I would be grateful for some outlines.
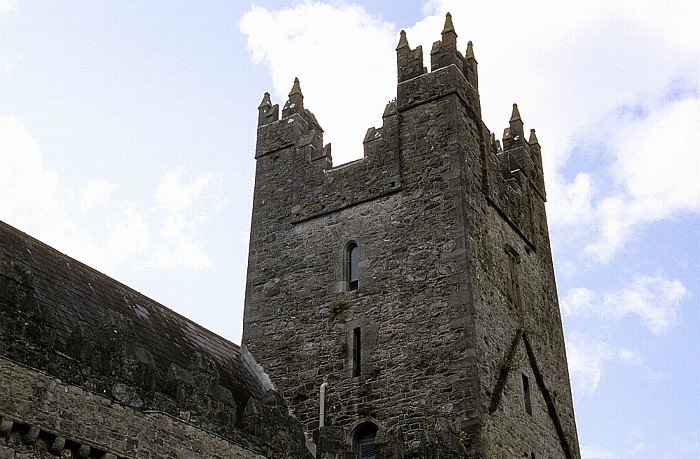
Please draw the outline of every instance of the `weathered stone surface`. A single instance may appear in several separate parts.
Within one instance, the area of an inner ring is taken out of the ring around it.
[[[47,457],[118,458],[261,458],[267,457],[290,458],[308,457],[301,448],[304,440],[300,426],[295,430],[287,429],[281,422],[289,423],[286,407],[278,409],[277,417],[266,424],[265,436],[255,436],[242,432],[225,438],[168,413],[156,411],[143,411],[117,403],[110,399],[81,389],[41,372],[24,367],[3,358],[0,362],[0,387],[12,388],[11,397],[0,397],[0,410],[3,426],[12,426],[0,432],[0,458],[21,459],[35,459]],[[20,409],[22,399],[28,401],[28,409]],[[262,403],[274,406],[278,401],[270,401],[266,398]],[[45,455],[49,451],[53,456]]]
[[[0,362],[3,366],[3,395],[0,399],[0,437],[4,438],[2,454],[15,458],[44,457],[44,453],[72,457],[98,458],[108,453],[124,457],[225,457],[229,443],[253,455],[235,457],[308,457],[304,435],[298,421],[290,416],[286,406],[273,410],[274,416],[263,417],[261,428],[251,430],[240,417],[250,400],[257,400],[267,408],[265,381],[244,362],[238,347],[109,278],[0,222]],[[177,450],[175,441],[193,435],[200,440],[197,447],[190,452]]]
[[[396,100],[386,107],[382,128],[369,128],[364,140],[365,158],[333,169],[328,161],[316,162],[299,139],[321,139],[293,115],[258,128],[256,181],[250,245],[243,342],[271,376],[309,436],[315,438],[319,457],[353,457],[356,428],[369,422],[377,428],[377,457],[579,457],[577,440],[545,213],[540,147],[533,133],[528,141],[516,106],[501,150],[482,121],[473,46],[464,57],[456,50],[454,29],[449,17],[441,39],[433,46],[431,72],[424,70],[421,50],[411,50],[403,32],[397,50],[399,77]],[[358,287],[349,283],[346,248],[351,245],[360,248]],[[326,382],[324,427],[319,428],[319,386]]]

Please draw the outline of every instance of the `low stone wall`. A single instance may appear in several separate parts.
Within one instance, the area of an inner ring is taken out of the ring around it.
[[[0,390],[4,395],[0,399],[0,459],[26,459],[43,458],[50,454],[60,457],[117,459],[122,458],[261,458],[265,456],[190,424],[184,420],[159,412],[139,411],[73,385],[69,385],[42,372],[0,358]]]

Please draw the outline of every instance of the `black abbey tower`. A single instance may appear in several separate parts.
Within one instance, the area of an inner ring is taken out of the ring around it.
[[[441,40],[432,44],[430,72],[424,67],[422,48],[411,49],[403,31],[397,47],[398,82],[396,99],[386,106],[381,127],[367,129],[363,159],[334,168],[319,122],[305,106],[297,79],[281,112],[266,93],[260,106],[255,157],[257,162],[245,308],[243,343],[268,373],[298,419],[317,458],[580,458],[545,211],[545,194],[540,147],[533,129],[527,136],[516,105],[500,143],[481,120],[477,64],[470,41],[463,56],[457,49],[457,36],[448,13]]]

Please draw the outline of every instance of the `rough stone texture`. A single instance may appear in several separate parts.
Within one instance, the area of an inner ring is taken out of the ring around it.
[[[399,77],[396,100],[386,107],[381,128],[367,130],[364,159],[334,169],[317,120],[304,106],[297,80],[285,107],[295,107],[295,113],[283,111],[281,120],[264,98],[259,118],[256,179],[252,220],[243,342],[268,372],[317,446],[317,457],[356,458],[352,439],[358,426],[372,423],[376,428],[379,458],[420,457],[449,458],[580,457],[546,222],[540,148],[534,133],[525,141],[522,121],[515,106],[501,149],[481,119],[475,60],[471,44],[463,58],[453,43],[456,38],[449,16],[440,42],[433,45],[431,73],[423,67],[421,50],[411,50],[403,32],[397,50]],[[351,290],[347,278],[346,248],[351,241],[360,247],[359,288]],[[355,376],[354,329],[361,328],[361,375]],[[319,386],[327,382],[325,425],[319,429]],[[529,413],[526,407],[523,375],[529,382]]]
[[[227,439],[166,413],[143,411],[123,405],[74,385],[66,385],[60,380],[41,372],[24,367],[5,359],[0,359],[0,387],[9,389],[9,394],[0,398],[3,425],[10,428],[0,429],[0,458],[23,458],[29,459],[51,457],[116,458],[259,458],[268,457],[269,452],[247,442]],[[295,457],[282,453],[276,457]]]
[[[67,451],[75,457],[99,457],[80,445],[126,457],[227,457],[228,443],[252,452],[250,456],[308,458],[303,431],[298,421],[289,415],[287,404],[268,387],[251,368],[252,358],[245,358],[238,346],[210,332],[136,292],[7,225],[0,222],[0,361],[3,371],[0,417],[10,423],[10,427],[1,429],[0,457],[42,457],[46,448]],[[115,425],[104,424],[104,409],[115,419]],[[190,454],[179,448],[190,443],[197,447]],[[63,438],[69,446],[53,445],[57,438]]]

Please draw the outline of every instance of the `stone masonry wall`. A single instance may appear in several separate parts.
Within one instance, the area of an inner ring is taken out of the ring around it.
[[[14,363],[5,359],[0,359],[0,385],[6,395],[0,398],[0,416],[2,420],[0,431],[0,459],[28,459],[50,457],[115,458],[180,458],[184,459],[207,458],[261,458],[266,457],[246,447],[238,445],[177,418],[160,412],[145,412],[139,411],[83,389],[63,382],[38,371]]]
[[[257,162],[243,341],[270,374],[306,430],[318,444],[318,457],[351,458],[354,431],[369,422],[377,427],[378,457],[491,457],[579,457],[564,345],[547,231],[539,145],[533,133],[527,142],[516,106],[501,148],[481,120],[475,61],[471,44],[465,58],[455,50],[456,35],[448,14],[441,41],[433,44],[431,73],[419,65],[421,49],[411,50],[403,32],[397,49],[399,73],[396,102],[388,105],[381,130],[368,129],[364,159],[334,169],[311,158],[306,139],[318,139],[308,113],[303,124],[292,116],[265,120],[258,128]],[[347,283],[347,245],[359,247],[359,281],[356,291]],[[328,385],[323,427],[319,428],[319,386]],[[360,375],[356,374],[357,329],[361,337]],[[286,106],[298,104],[300,91],[296,82]],[[295,141],[279,138],[286,131],[295,132]]]

